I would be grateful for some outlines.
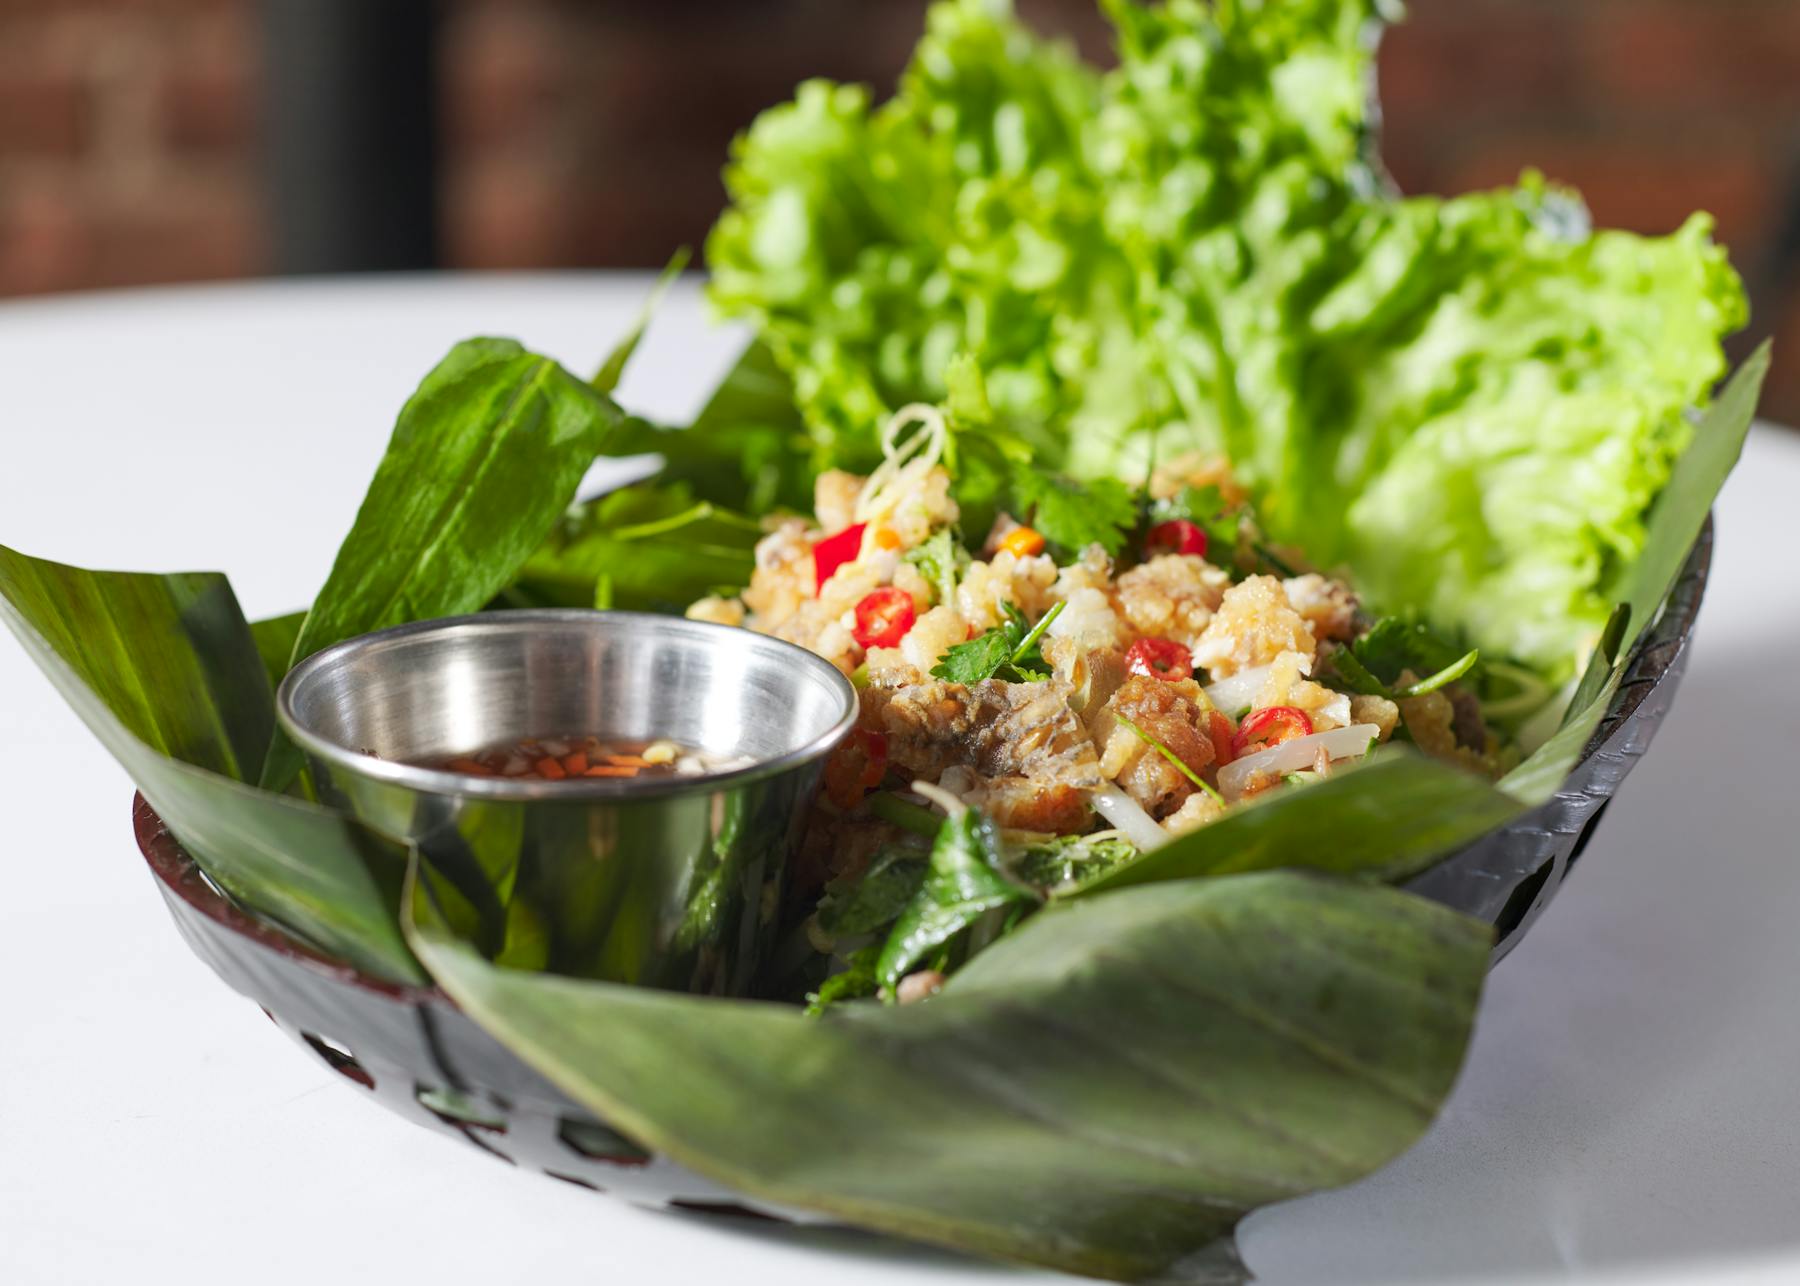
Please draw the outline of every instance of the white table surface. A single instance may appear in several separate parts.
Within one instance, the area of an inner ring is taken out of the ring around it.
[[[1467,1068],[1440,1122],[1412,1152],[1364,1183],[1255,1214],[1241,1235],[1247,1262],[1269,1284],[1540,1279],[1774,1281],[1800,1277],[1800,819],[1795,510],[1800,501],[1800,435],[1759,428],[1719,507],[1719,553],[1683,698],[1563,893],[1490,984]],[[192,956],[174,931],[130,838],[128,781],[9,637],[0,637],[0,795],[7,897],[0,901],[0,1283],[469,1282],[978,1283],[1051,1278],[851,1237],[815,1239],[639,1210],[509,1168],[400,1120],[349,1091]],[[586,274],[549,277],[450,277],[214,287],[0,305],[0,543],[83,566],[227,571],[252,617],[301,606],[322,581],[406,394],[452,341],[476,333],[514,335],[582,370],[594,366],[639,304],[645,278]],[[621,394],[629,405],[672,416],[691,410],[733,351],[735,336],[707,329],[693,290],[668,301]]]

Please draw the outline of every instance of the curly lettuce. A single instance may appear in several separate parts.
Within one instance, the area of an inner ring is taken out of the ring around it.
[[[1267,0],[1260,4],[1106,0],[1120,63],[1104,73],[1020,25],[1002,0],[941,0],[894,99],[875,107],[864,89],[811,81],[739,139],[726,179],[732,202],[708,241],[714,300],[726,314],[751,318],[795,384],[817,463],[867,467],[880,420],[908,400],[942,400],[955,356],[980,364],[996,424],[1032,445],[1045,468],[1137,478],[1149,461],[1189,450],[1224,451],[1256,496],[1265,527],[1325,564],[1347,563],[1378,610],[1416,609],[1485,649],[1565,674],[1606,619],[1609,589],[1644,548],[1644,514],[1693,434],[1689,416],[1725,369],[1719,340],[1745,321],[1743,290],[1702,215],[1664,239],[1590,230],[1578,197],[1528,174],[1517,188],[1447,199],[1397,197],[1374,160],[1370,90],[1375,38],[1395,7],[1370,0]]]

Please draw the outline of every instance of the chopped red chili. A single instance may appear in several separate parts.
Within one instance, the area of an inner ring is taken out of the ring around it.
[[[859,555],[866,524],[855,524],[821,540],[814,546],[813,555],[815,566],[815,590],[821,588],[840,567],[855,560]]]
[[[1233,739],[1232,748],[1234,758],[1241,757],[1253,746],[1262,748],[1303,736],[1311,735],[1314,731],[1311,719],[1304,711],[1290,706],[1275,706],[1254,711],[1244,719]]]
[[[911,594],[897,587],[889,586],[876,589],[859,601],[854,610],[853,639],[864,648],[894,648],[912,628],[918,618]]]
[[[1192,674],[1192,660],[1189,649],[1169,639],[1145,638],[1137,641],[1125,653],[1125,661],[1128,672],[1172,682],[1188,679]]]
[[[1159,553],[1169,553],[1204,556],[1208,548],[1207,534],[1197,525],[1188,519],[1176,519],[1157,524],[1151,528],[1147,536],[1146,553],[1152,556]]]

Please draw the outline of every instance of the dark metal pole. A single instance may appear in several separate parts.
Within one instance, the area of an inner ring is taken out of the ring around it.
[[[419,269],[437,266],[437,89],[434,54],[436,17],[434,0],[261,0],[266,61],[265,130],[274,261],[278,272],[299,273]]]

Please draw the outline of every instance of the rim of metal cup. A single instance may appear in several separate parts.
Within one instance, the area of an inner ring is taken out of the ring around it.
[[[715,792],[779,776],[826,756],[849,733],[859,716],[859,702],[855,688],[836,666],[796,644],[737,627],[636,611],[553,608],[509,610],[427,620],[359,635],[316,652],[295,666],[280,683],[276,696],[276,716],[283,730],[303,751],[354,774],[425,793],[511,801],[636,800]],[[785,754],[726,771],[644,779],[586,778],[558,781],[523,778],[489,778],[379,758],[319,734],[303,724],[294,709],[295,694],[315,674],[372,645],[437,633],[551,622],[597,623],[608,620],[638,622],[670,633],[752,648],[769,655],[773,664],[808,668],[839,693],[843,709],[838,719],[824,732]]]

